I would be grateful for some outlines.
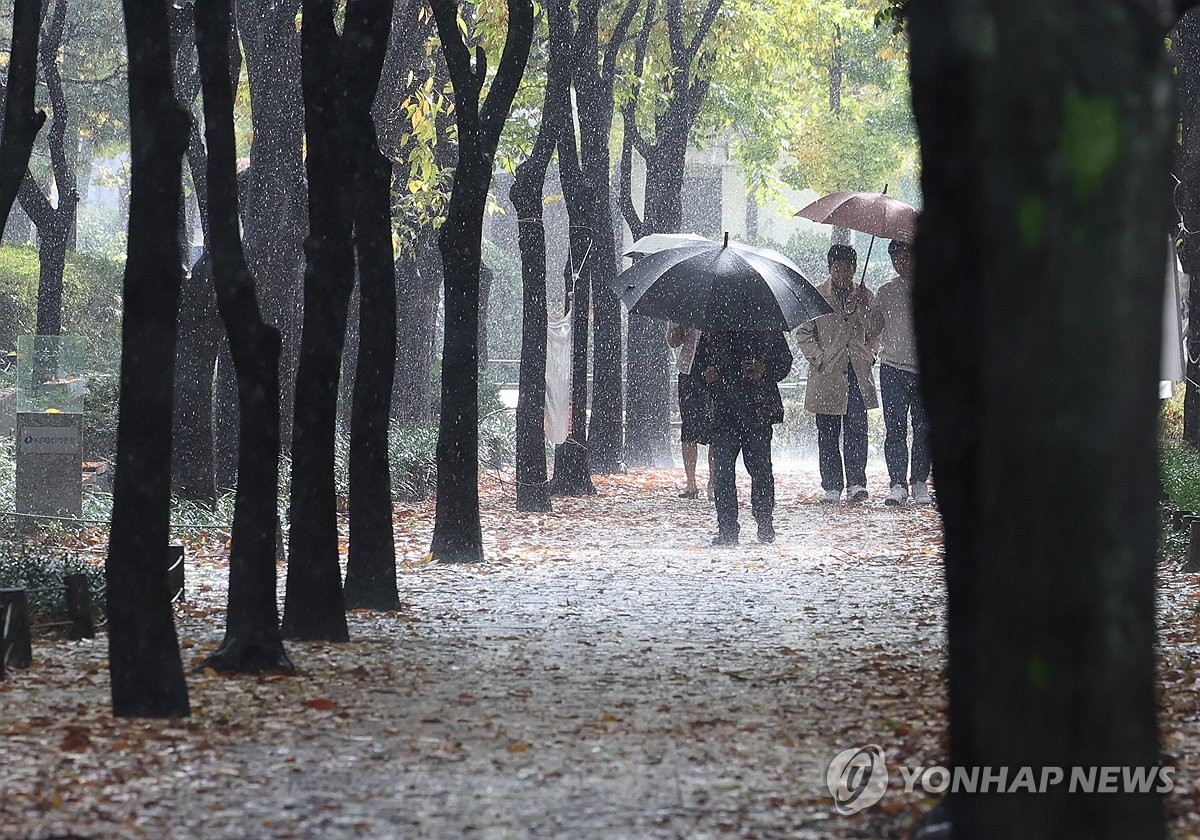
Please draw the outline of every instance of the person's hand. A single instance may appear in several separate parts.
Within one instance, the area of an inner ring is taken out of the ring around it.
[[[718,369],[713,366],[708,366],[703,373],[703,377],[706,384],[715,384],[720,378]]]
[[[869,291],[862,285],[856,285],[848,298],[848,302],[853,305],[866,305],[869,301]]]
[[[758,359],[745,359],[742,363],[742,371],[746,378],[752,381],[758,381],[765,375],[765,365],[763,361]]]

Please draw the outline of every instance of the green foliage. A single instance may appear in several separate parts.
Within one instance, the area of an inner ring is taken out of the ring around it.
[[[1163,488],[1172,503],[1179,509],[1200,512],[1200,451],[1179,440],[1169,440],[1164,437],[1160,439],[1160,469]]]
[[[0,588],[24,588],[33,621],[60,621],[67,618],[63,578],[67,575],[81,573],[87,576],[93,599],[93,606],[99,606],[102,602],[101,594],[104,590],[104,573],[102,565],[86,561],[57,548],[48,554],[43,547],[4,542],[0,544]]]
[[[493,272],[489,301],[488,334],[488,353],[490,358],[515,359],[520,355],[522,307],[522,273],[519,259],[485,238],[482,243],[483,261]]]
[[[414,502],[424,500],[436,484],[436,452],[437,428],[431,425],[403,425],[393,420],[389,433],[389,458],[392,475],[392,498],[401,502]]]

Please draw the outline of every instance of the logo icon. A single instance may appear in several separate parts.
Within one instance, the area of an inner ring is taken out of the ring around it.
[[[834,799],[837,810],[841,815],[852,815],[879,802],[887,789],[888,775],[883,749],[875,743],[842,751],[832,760],[828,768],[826,778],[828,787]]]

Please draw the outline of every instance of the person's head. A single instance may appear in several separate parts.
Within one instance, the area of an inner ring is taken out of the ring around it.
[[[912,273],[913,263],[910,243],[899,240],[893,240],[889,243],[888,252],[894,268],[899,276],[904,279],[909,279]]]
[[[855,250],[849,245],[835,244],[828,250],[827,259],[832,283],[841,288],[848,288],[853,282],[857,264],[857,258]]]

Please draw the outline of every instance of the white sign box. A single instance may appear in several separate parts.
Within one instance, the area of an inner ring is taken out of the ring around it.
[[[63,427],[39,426],[39,427],[22,427],[18,440],[21,452],[27,454],[71,454],[79,452],[80,446],[78,430],[70,426]]]

